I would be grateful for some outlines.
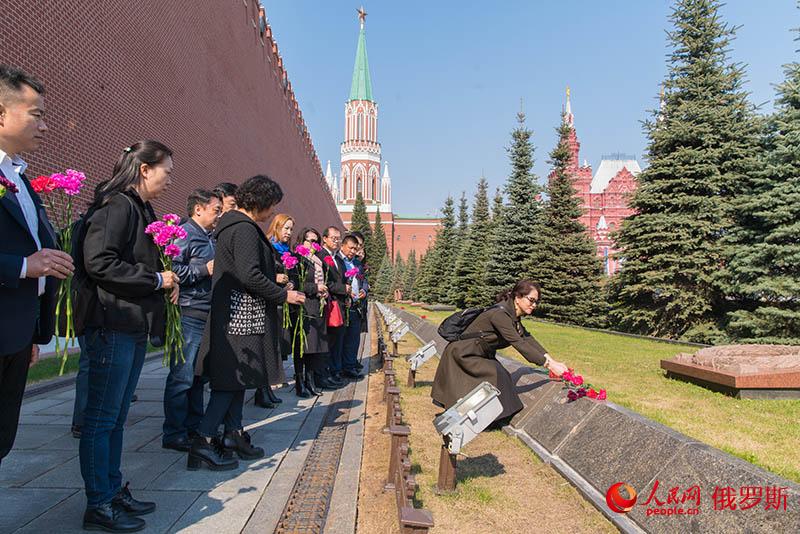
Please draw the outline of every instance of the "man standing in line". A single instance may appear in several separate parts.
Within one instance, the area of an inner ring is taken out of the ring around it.
[[[39,81],[20,70],[0,64],[0,193],[0,227],[2,234],[0,241],[0,308],[5,311],[0,327],[0,462],[9,453],[15,440],[21,405],[29,367],[38,360],[39,344],[48,344],[54,332],[56,279],[65,279],[74,271],[71,256],[55,249],[56,237],[40,199],[24,175],[27,165],[19,154],[37,150],[47,129],[44,119],[43,86]]]
[[[362,300],[366,299],[366,292],[360,279],[360,273],[347,279],[349,288],[348,295],[351,301],[348,315],[349,321],[345,326],[344,340],[342,351],[342,375],[347,378],[358,379],[362,378],[358,358],[360,343],[362,316]],[[356,263],[356,254],[359,248],[359,240],[353,235],[349,234],[343,240],[339,255],[345,267],[345,273],[352,270],[358,270]]]
[[[238,189],[238,185],[228,182],[222,182],[213,189],[213,192],[222,198],[222,212],[223,214],[229,211],[237,209],[237,205],[235,197],[236,190]]]
[[[344,265],[337,253],[340,247],[341,233],[337,227],[332,226],[325,229],[323,233],[323,249],[317,254],[328,267],[328,276],[327,285],[331,299],[338,303],[343,314],[346,299],[350,289],[346,282],[344,275],[345,271]],[[330,389],[341,387],[345,383],[339,378],[342,370],[342,355],[345,326],[335,327],[328,326],[328,345],[330,353],[328,365],[328,376],[317,376],[317,383]],[[318,369],[317,374],[321,374]]]
[[[181,307],[181,320],[184,339],[184,362],[172,361],[164,392],[164,408],[165,418],[163,426],[162,447],[183,452],[189,451],[192,438],[197,435],[197,429],[203,416],[203,379],[195,376],[195,362],[200,346],[211,303],[215,245],[212,235],[222,211],[222,197],[217,193],[197,188],[188,196],[187,211],[190,218],[182,226],[187,234],[186,238],[176,242],[182,252],[173,262],[173,270],[180,279],[179,303]]]

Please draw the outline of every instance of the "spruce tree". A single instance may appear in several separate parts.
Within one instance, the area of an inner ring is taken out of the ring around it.
[[[485,298],[498,293],[510,287],[524,275],[526,261],[537,244],[536,232],[540,214],[540,207],[536,197],[541,191],[532,173],[533,161],[533,146],[530,140],[532,133],[525,125],[525,115],[521,111],[517,116],[518,126],[512,132],[512,143],[508,150],[512,169],[505,185],[505,194],[509,201],[496,218],[488,249],[488,256]]]
[[[372,265],[373,272],[379,272],[381,268],[383,259],[388,253],[386,236],[383,228],[380,209],[378,209],[376,213],[374,228],[372,232],[372,242],[371,249],[367,249],[368,262]]]
[[[378,272],[373,291],[374,296],[385,302],[392,299],[391,290],[393,275],[393,267],[391,259],[385,255],[381,262],[381,267]]]
[[[800,234],[800,63],[794,62],[784,67],[785,79],[777,88],[776,110],[768,120],[766,125],[759,171],[754,173],[747,190],[737,201],[733,210],[737,224],[726,238],[727,269],[723,273],[723,279],[728,289],[729,298],[735,301],[740,309],[729,314],[728,333],[740,342],[751,343],[800,344]]]
[[[432,260],[433,256],[433,247],[429,246],[425,253],[422,257],[418,269],[418,274],[414,288],[414,293],[415,299],[427,303],[433,303],[434,295],[434,277],[433,266],[435,262]]]
[[[453,283],[453,275],[455,267],[455,247],[457,230],[454,209],[454,203],[452,197],[448,196],[442,209],[442,216],[440,225],[436,233],[436,238],[428,260],[430,267],[430,276],[426,282],[431,286],[430,297],[433,303],[448,304],[450,300],[450,288]]]
[[[363,196],[361,192],[357,192],[356,198],[351,218],[350,231],[357,231],[363,233],[365,240],[364,246],[368,257],[373,248],[373,238],[372,229],[369,220]],[[372,272],[377,272],[377,268],[376,270]]]
[[[456,241],[455,248],[457,256],[460,252],[467,235],[470,221],[469,220],[469,207],[465,192],[462,192],[460,199],[457,218]]]
[[[722,341],[720,325],[728,304],[716,279],[724,260],[719,240],[730,227],[732,200],[755,168],[758,143],[758,129],[752,108],[742,87],[743,69],[728,59],[728,50],[735,31],[721,21],[718,0],[678,0],[671,16],[674,29],[667,35],[673,49],[668,60],[668,74],[664,83],[665,95],[662,106],[644,126],[649,139],[648,152],[649,165],[638,177],[638,187],[630,202],[636,213],[625,220],[616,236],[624,265],[613,281],[612,319],[617,327],[633,332],[711,342]]]
[[[412,250],[407,260],[402,289],[404,299],[409,300],[414,300],[414,288],[418,271],[418,266],[416,254],[416,251]]]
[[[487,240],[490,230],[490,219],[488,195],[488,183],[485,178],[480,177],[474,199],[471,221],[461,247],[454,274],[455,283],[451,284],[451,292],[450,299],[451,303],[459,308],[473,307],[486,305],[485,296],[485,282],[487,258],[486,252]]]
[[[390,299],[394,300],[395,291],[398,289],[402,290],[406,268],[405,263],[399,251],[397,252],[395,259],[393,269],[393,275],[391,285]]]
[[[605,315],[604,294],[601,286],[602,266],[596,255],[595,245],[586,232],[586,228],[579,219],[582,214],[581,203],[572,184],[573,178],[567,171],[573,159],[568,143],[572,129],[563,116],[561,125],[557,130],[560,141],[551,152],[549,162],[552,168],[547,190],[548,201],[544,206],[538,241],[529,258],[527,275],[542,285],[541,301],[536,310],[537,315],[559,322],[576,324],[584,326],[601,326]]]
[[[499,221],[504,207],[504,199],[503,194],[501,188],[498,187],[495,192],[495,195],[492,202],[491,218],[490,219],[491,223],[493,224]]]

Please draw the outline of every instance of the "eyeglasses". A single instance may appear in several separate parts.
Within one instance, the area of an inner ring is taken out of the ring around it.
[[[539,300],[538,298],[534,299],[527,295],[526,295],[521,298],[527,299],[530,304],[534,306],[538,304]]]

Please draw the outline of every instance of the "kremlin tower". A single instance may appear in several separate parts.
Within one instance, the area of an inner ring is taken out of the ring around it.
[[[388,163],[382,160],[381,145],[378,141],[378,106],[373,94],[366,45],[365,23],[367,14],[362,7],[358,12],[360,28],[349,96],[344,107],[344,140],[341,144],[340,173],[338,177],[332,172],[331,163],[327,163],[325,179],[344,224],[349,229],[354,205],[358,193],[362,194],[370,222],[374,223],[376,214],[380,211],[383,230],[386,235],[389,255],[393,259],[397,251],[405,258],[415,249],[419,258],[434,241],[439,220],[434,218],[408,218],[396,216],[392,211],[392,186]]]

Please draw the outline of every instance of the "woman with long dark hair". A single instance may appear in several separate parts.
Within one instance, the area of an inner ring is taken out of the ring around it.
[[[460,340],[449,343],[445,349],[435,375],[431,395],[435,404],[447,409],[482,382],[487,381],[499,389],[503,411],[497,419],[508,419],[524,407],[516,393],[514,383],[509,373],[496,358],[496,350],[512,346],[527,360],[538,365],[543,365],[559,377],[568,369],[565,365],[552,359],[544,348],[526,331],[521,321],[523,317],[531,315],[537,306],[541,292],[539,284],[530,280],[518,280],[514,287],[496,296],[497,303],[476,317],[463,333]]]
[[[235,193],[237,209],[224,213],[216,229],[216,247],[211,308],[195,371],[210,378],[211,396],[198,430],[200,435],[192,441],[187,464],[188,469],[197,469],[203,464],[214,470],[233,469],[239,464],[226,453],[233,451],[243,460],[257,459],[264,455],[264,449],[252,445],[249,435],[243,431],[242,418],[245,390],[261,388],[272,382],[285,380],[276,342],[280,335],[277,313],[278,305],[284,302],[301,305],[305,298],[302,293],[279,286],[276,282],[274,250],[258,224],[268,221],[273,208],[283,197],[281,187],[267,176],[259,175],[246,180]],[[225,430],[223,441],[218,439],[218,427],[224,423]]]
[[[82,245],[77,251],[75,317],[84,336],[84,347],[89,359],[88,397],[80,443],[80,466],[86,489],[87,507],[84,517],[84,528],[128,532],[144,528],[145,522],[137,516],[155,511],[155,503],[137,501],[132,497],[127,484],[123,487],[120,469],[124,424],[143,364],[148,339],[163,340],[165,329],[164,291],[169,290],[173,303],[178,299],[178,278],[172,271],[162,271],[159,250],[144,228],[157,219],[150,202],[160,196],[169,185],[173,166],[171,149],[156,141],[144,140],[125,148],[117,161],[111,178],[98,186],[81,231]]]
[[[296,245],[303,245],[313,253],[308,257],[297,256],[305,266],[305,280],[299,280],[299,269],[295,268],[296,278],[293,282],[306,296],[305,303],[297,310],[304,315],[303,327],[306,337],[302,349],[302,358],[299,336],[294,337],[294,327],[291,331],[293,341],[292,350],[295,375],[295,391],[300,398],[307,398],[313,395],[321,395],[314,381],[314,372],[324,372],[325,355],[328,351],[327,328],[323,310],[321,310],[321,301],[328,296],[328,289],[325,283],[327,266],[316,254],[316,248],[321,246],[321,235],[315,228],[305,227],[298,235]]]

